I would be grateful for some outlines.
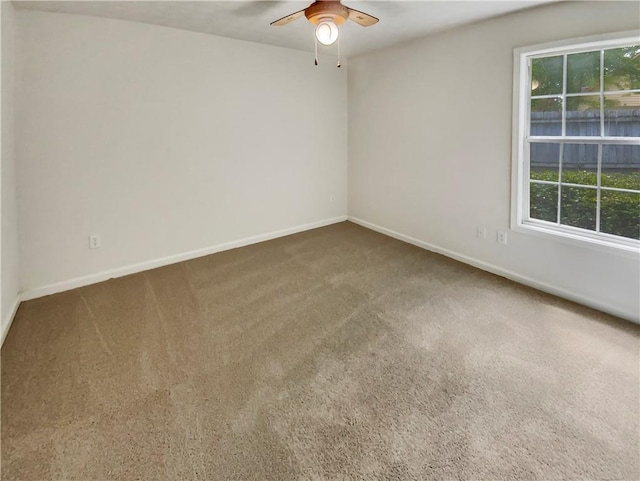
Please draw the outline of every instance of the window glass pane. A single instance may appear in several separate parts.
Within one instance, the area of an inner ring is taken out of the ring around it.
[[[530,179],[553,181],[558,181],[559,177],[559,170],[560,148],[560,144],[544,143],[530,143]]]
[[[601,190],[601,231],[606,233],[634,239],[640,239],[640,193],[630,193]]]
[[[564,225],[576,227],[591,230],[595,230],[596,224],[596,207],[597,193],[596,189],[562,186],[561,193],[561,207],[560,211],[561,215],[560,223]]]
[[[593,51],[584,53],[572,54],[567,56],[567,93],[600,92],[600,51]]]
[[[566,121],[566,136],[601,136],[600,107],[600,95],[597,96],[588,96],[568,97],[566,101],[567,102]]]
[[[598,146],[594,144],[565,144],[563,150],[562,175],[562,183],[568,183],[586,185],[597,185]]]
[[[602,155],[601,184],[604,187],[610,187],[636,190],[640,190],[640,145],[603,145]]]
[[[608,91],[615,90],[621,90],[640,89],[640,46],[634,46],[605,50],[604,55],[604,90]]]
[[[557,222],[558,192],[558,185],[540,184],[532,182],[530,184],[530,218],[535,219],[543,220],[551,222]]]
[[[623,94],[615,94],[605,95],[605,110],[604,114],[605,118],[604,134],[608,136],[627,137],[640,137],[640,93],[625,93]]]
[[[534,96],[540,95],[561,94],[563,89],[563,56],[541,58],[532,60],[532,72],[531,95]]]
[[[559,96],[554,98],[536,99],[531,99],[531,112],[530,135],[537,136],[559,136],[562,132],[562,124],[561,120],[562,110],[562,100]]]
[[[524,88],[530,88],[529,122],[526,131],[531,137],[520,166],[529,171],[528,188],[528,212],[522,212],[526,219],[537,220],[590,231],[636,239],[640,239],[640,142],[636,142],[640,137],[640,43],[634,46],[612,48],[592,46],[592,51],[569,53],[576,46],[559,49],[547,58],[530,58],[530,85]],[[624,137],[627,145],[613,144],[615,137]],[[548,137],[543,143],[535,142],[536,137]],[[563,135],[570,138],[557,139]],[[561,143],[563,139],[572,143]]]

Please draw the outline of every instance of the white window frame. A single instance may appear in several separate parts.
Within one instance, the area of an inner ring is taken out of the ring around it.
[[[558,55],[618,47],[630,44],[640,44],[640,30],[634,30],[609,34],[565,40],[514,49],[513,119],[511,212],[511,229],[524,234],[537,236],[574,245],[633,257],[637,259],[640,252],[640,241],[621,237],[528,218],[529,206],[529,143],[528,139],[529,111],[531,90],[529,62],[532,57]],[[548,138],[547,142],[558,143],[589,143],[602,144],[604,138],[608,141],[615,140],[615,144],[630,144],[637,145],[640,141],[638,137],[574,137],[559,136]]]

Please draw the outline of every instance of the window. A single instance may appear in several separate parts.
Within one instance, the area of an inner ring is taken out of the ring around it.
[[[640,247],[640,37],[629,33],[567,43],[517,49],[514,53],[514,148],[512,216],[512,227],[522,232],[530,232],[595,246],[637,252]]]

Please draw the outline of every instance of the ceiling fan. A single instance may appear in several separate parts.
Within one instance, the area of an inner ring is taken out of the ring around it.
[[[348,7],[342,4],[340,0],[316,0],[306,8],[281,18],[271,23],[272,26],[282,26],[288,24],[304,15],[313,25],[316,25],[315,34],[316,40],[325,45],[332,45],[338,38],[339,34],[337,26],[342,24],[348,19],[353,21],[364,27],[368,27],[377,23],[379,19],[371,15]],[[315,64],[317,65],[317,43]],[[338,67],[340,67],[340,61],[338,60]]]

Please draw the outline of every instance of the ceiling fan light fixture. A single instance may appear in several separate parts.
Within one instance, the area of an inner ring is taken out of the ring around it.
[[[338,28],[332,19],[322,19],[317,25],[315,30],[315,34],[318,41],[324,45],[330,45],[334,43],[337,39],[339,34]]]
[[[340,44],[338,26],[343,24],[346,20],[351,20],[360,25],[366,27],[373,25],[379,21],[377,18],[363,12],[342,5],[341,0],[316,0],[306,8],[281,18],[271,23],[274,26],[281,26],[286,25],[298,18],[305,16],[310,23],[316,26],[315,31],[315,65],[318,65],[318,42],[324,45],[331,45],[337,41],[338,59],[337,67],[341,67],[340,60]]]

